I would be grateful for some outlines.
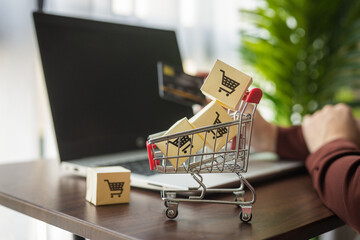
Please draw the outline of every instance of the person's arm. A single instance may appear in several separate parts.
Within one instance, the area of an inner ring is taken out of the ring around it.
[[[302,132],[301,126],[287,127],[289,128],[281,127],[277,127],[276,152],[281,159],[306,161],[305,160],[309,154],[309,151],[306,145]]]
[[[268,122],[256,111],[254,118],[254,124],[252,132],[252,140],[251,145],[254,150],[260,152],[274,152],[278,154],[281,159],[301,160],[304,161],[309,154],[305,141],[303,137],[301,127],[297,126],[287,128],[283,127],[280,127]]]
[[[335,214],[359,233],[360,233],[360,185],[360,150],[353,142],[340,138],[327,143],[309,156],[306,161],[306,167],[311,176],[314,187],[324,204],[335,213]]]
[[[276,152],[281,158],[288,159],[306,160],[306,167],[311,176],[314,187],[324,204],[336,214],[344,221],[360,233],[360,209],[358,205],[360,202],[360,173],[360,150],[356,143],[360,143],[359,139],[360,135],[354,119],[349,108],[341,104],[334,107],[327,107],[311,116],[305,117],[303,127],[297,126],[286,128],[276,126],[267,122],[258,114],[254,120],[254,133],[253,137],[256,149]]]
[[[360,134],[350,108],[342,103],[335,106],[327,106],[313,115],[304,118],[302,130],[305,141],[311,154],[306,158],[306,167],[311,176],[314,187],[325,205],[330,209],[345,222],[352,227],[360,234],[360,210],[359,206],[360,200],[360,155],[359,142]]]

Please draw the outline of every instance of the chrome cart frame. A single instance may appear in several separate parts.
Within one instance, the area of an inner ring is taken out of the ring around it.
[[[190,174],[200,186],[183,190],[161,190],[161,197],[164,201],[166,208],[166,216],[172,219],[177,217],[179,202],[196,202],[211,203],[235,205],[241,208],[240,219],[244,222],[249,222],[252,218],[252,206],[256,200],[255,190],[251,185],[241,174],[247,172],[248,168],[249,154],[254,116],[257,106],[262,96],[262,92],[259,88],[254,88],[244,96],[237,111],[233,112],[228,111],[234,121],[220,123],[215,121],[213,125],[164,136],[158,136],[154,135],[150,136],[147,142],[147,147],[149,159],[150,169],[165,174]],[[210,189],[204,184],[202,174],[208,173],[233,173],[237,175],[239,179],[239,188],[222,188]],[[174,144],[174,140],[179,143],[177,155],[172,155],[168,154],[168,147],[164,153],[157,149],[156,144],[162,142]],[[235,196],[233,201],[224,201],[205,199],[206,193],[230,193]],[[203,144],[201,151],[192,152],[193,139],[195,134],[202,134]],[[215,145],[219,137],[226,137],[226,145],[218,151],[215,151]],[[185,138],[189,140],[189,147],[185,154],[180,154],[180,143]],[[207,138],[213,135],[214,146],[212,149],[207,146]],[[237,135],[231,139],[229,138],[230,128],[237,128]],[[245,189],[250,190],[252,198],[248,201],[245,200]],[[191,193],[186,197],[177,197],[177,193]],[[176,159],[176,166],[170,164],[169,159]],[[179,166],[179,159],[186,159],[186,161]],[[253,106],[252,110],[250,105]]]

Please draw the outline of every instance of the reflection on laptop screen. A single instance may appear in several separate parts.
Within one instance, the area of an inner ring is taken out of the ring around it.
[[[62,161],[92,156],[108,154],[145,148],[145,141],[148,135],[154,133],[165,130],[182,117],[192,115],[192,108],[161,99],[158,92],[157,69],[157,61],[163,61],[181,67],[181,59],[176,39],[175,32],[81,19],[58,16],[41,13],[33,13],[40,51],[60,156]]]

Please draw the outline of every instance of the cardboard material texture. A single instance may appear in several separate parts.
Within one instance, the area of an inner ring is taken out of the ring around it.
[[[201,88],[202,93],[210,98],[210,99],[219,101],[223,105],[227,108],[234,110],[238,107],[239,103],[242,99],[244,94],[252,82],[252,78],[244,73],[219,60],[217,60]]]
[[[231,117],[219,102],[213,101],[205,107],[189,120],[192,125],[196,128],[215,125],[221,123],[230,122],[234,120]],[[206,137],[207,147],[212,151],[219,151],[229,141],[237,134],[237,126],[232,126],[230,127],[224,127],[212,130],[206,133]],[[205,134],[201,133],[201,137],[205,138]]]
[[[116,204],[121,203],[128,203],[130,200],[130,177],[131,171],[125,168],[118,166],[111,167],[88,168],[87,175],[87,183],[86,200],[92,203],[97,206],[100,205]]]
[[[157,143],[157,146],[165,156],[171,157],[176,156],[181,156],[186,155],[193,154],[200,150],[203,145],[203,141],[199,134],[193,134],[195,135],[183,136],[174,139],[170,139],[168,145],[166,141]],[[190,123],[187,118],[183,118],[174,124],[163,136],[190,130],[194,129]],[[168,159],[173,167],[180,166],[189,158],[187,157],[179,157]]]

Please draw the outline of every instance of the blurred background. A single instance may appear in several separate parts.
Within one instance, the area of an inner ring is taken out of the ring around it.
[[[353,107],[355,114],[360,115],[360,75],[360,1],[350,0],[315,1],[305,0],[225,0],[49,0],[45,1],[27,0],[0,0],[0,164],[39,159],[58,159],[56,143],[44,83],[42,70],[31,13],[42,5],[45,12],[128,24],[176,30],[185,71],[191,74],[209,71],[216,60],[219,59],[254,77],[253,86],[261,87],[265,94],[259,109],[267,119],[282,125],[300,124],[304,115],[315,111],[327,103],[346,102]],[[0,239],[71,239],[71,234],[0,206]],[[335,239],[337,233],[330,233],[323,237],[327,239]],[[348,239],[346,233],[342,232],[342,239]]]

